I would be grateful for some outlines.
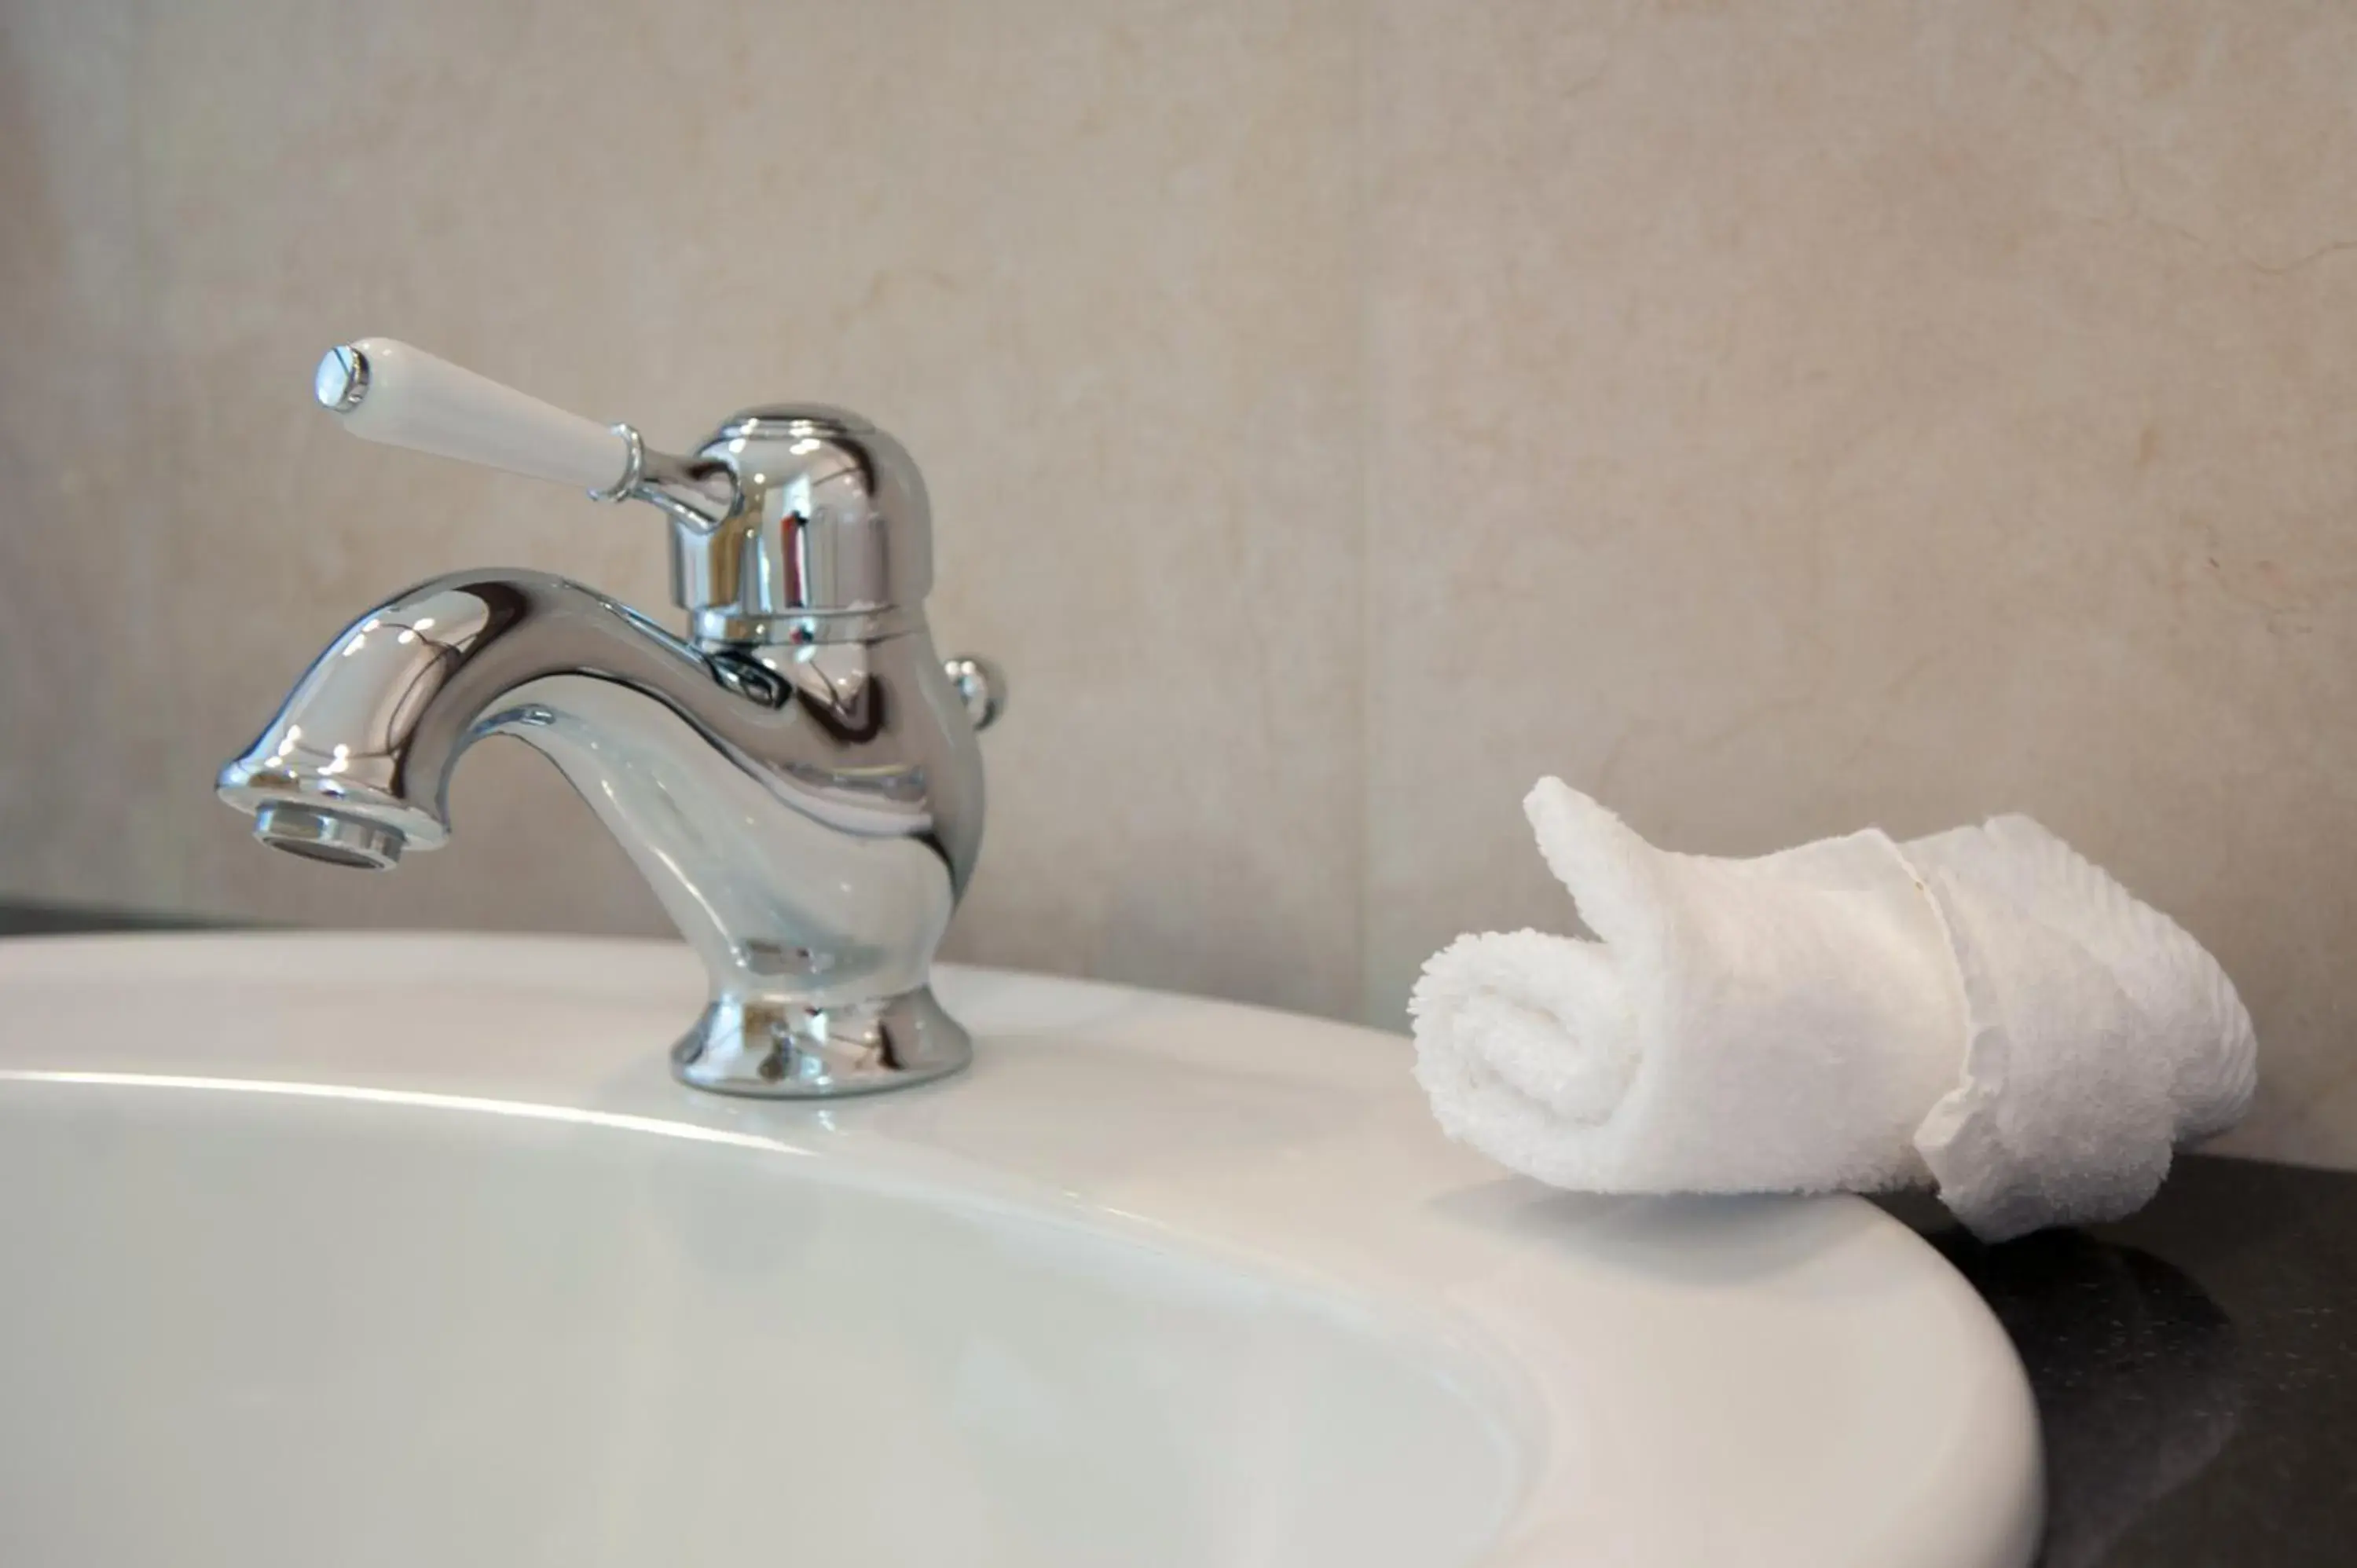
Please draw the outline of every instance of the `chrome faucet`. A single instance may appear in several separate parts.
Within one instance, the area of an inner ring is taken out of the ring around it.
[[[554,762],[619,841],[709,972],[711,1001],[672,1053],[677,1076],[706,1090],[772,1097],[822,1097],[920,1082],[967,1062],[971,1040],[930,993],[930,963],[974,868],[984,822],[983,773],[974,734],[997,716],[1004,683],[985,660],[936,657],[922,611],[931,569],[928,502],[918,470],[899,443],[854,413],[817,405],[763,406],[734,414],[690,457],[653,452],[630,425],[598,426],[386,338],[334,349],[318,366],[315,393],[355,435],[583,486],[598,500],[643,499],[670,519],[674,596],[688,616],[684,639],[593,589],[537,571],[466,571],[418,585],[362,615],[317,658],[252,747],[221,772],[218,790],[271,846],[336,865],[382,869],[449,839],[447,787],[463,752],[486,736],[520,738]]]

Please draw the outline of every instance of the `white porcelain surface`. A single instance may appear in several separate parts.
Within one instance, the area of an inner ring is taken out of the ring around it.
[[[368,440],[446,456],[591,491],[613,489],[627,476],[630,461],[626,439],[606,424],[566,411],[396,339],[371,337],[352,345],[368,370],[358,405],[336,414],[344,431]],[[343,374],[320,370],[323,401],[333,402],[346,391]]]
[[[1996,1322],[1929,1247],[1859,1200],[1641,1201],[1571,1197],[1506,1177],[1440,1138],[1408,1076],[1404,1042],[1337,1025],[1146,993],[982,971],[945,972],[940,993],[980,1037],[974,1069],[928,1090],[817,1108],[720,1100],[673,1084],[662,1051],[701,995],[695,962],[673,945],[466,938],[264,936],[14,941],[0,957],[0,1562],[296,1563],[1350,1564],[2001,1565],[2027,1561],[2038,1511],[2035,1422],[2020,1371]]]

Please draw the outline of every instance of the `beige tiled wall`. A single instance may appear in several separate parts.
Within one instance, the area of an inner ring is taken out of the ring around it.
[[[660,929],[625,863],[528,753],[488,746],[459,778],[456,848],[366,882],[264,855],[209,799],[208,779],[346,616],[401,582],[460,564],[529,563],[662,603],[656,528],[533,485],[359,446],[306,409],[307,365],[324,343],[367,330],[403,334],[561,402],[683,442],[735,403],[804,394],[857,405],[899,432],[927,467],[941,521],[940,632],[1010,665],[1017,703],[986,744],[995,790],[986,865],[953,941],[959,955],[1208,991],[1392,1024],[1418,960],[1457,929],[1568,918],[1524,843],[1515,802],[1534,776],[1558,771],[1679,847],[1748,853],[1871,821],[1910,833],[2007,808],[2033,811],[2184,920],[2223,956],[2260,1019],[2267,1080],[2242,1147],[2357,1163],[2357,10],[2265,0],[2104,5],[1253,3],[543,5],[0,0],[0,889],[303,919]]]

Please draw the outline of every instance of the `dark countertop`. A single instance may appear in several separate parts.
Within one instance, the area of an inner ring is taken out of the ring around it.
[[[1892,1197],[1882,1206],[1925,1234],[1981,1292],[2017,1344],[2037,1398],[2047,1446],[2049,1523],[2040,1568],[2292,1568],[2357,1563],[2357,1175],[2197,1155],[2180,1158],[2155,1202],[2116,1225],[2041,1233],[1993,1247],[1973,1241],[1928,1197]],[[200,920],[0,901],[0,936],[188,928]]]
[[[2357,1563],[2357,1175],[2193,1155],[2179,1159],[2158,1197],[2140,1212],[2114,1225],[2044,1232],[1990,1247],[1973,1241],[1926,1197],[1887,1200],[1883,1206],[1921,1230],[1983,1294],[2017,1344],[2037,1398],[2047,1447],[2049,1521],[2041,1568],[2283,1568]]]

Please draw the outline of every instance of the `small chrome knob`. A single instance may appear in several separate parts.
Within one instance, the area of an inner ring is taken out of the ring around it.
[[[991,726],[1005,712],[1006,683],[1003,671],[995,661],[982,657],[969,655],[951,657],[944,661],[944,670],[953,693],[958,696],[973,728],[978,733]]]

